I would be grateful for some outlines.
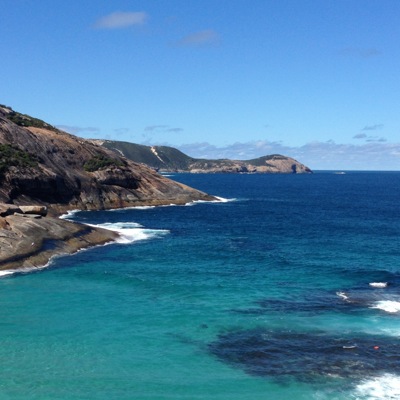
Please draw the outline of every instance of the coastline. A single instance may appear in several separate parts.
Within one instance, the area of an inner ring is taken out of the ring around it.
[[[26,215],[16,214],[0,218],[3,229],[0,230],[0,272],[5,270],[9,271],[28,270],[42,268],[49,263],[50,259],[55,256],[65,254],[73,254],[80,250],[99,245],[103,245],[117,240],[120,236],[117,232],[73,222],[55,217],[47,216],[45,217],[33,214]]]
[[[26,272],[44,268],[48,265],[52,258],[61,255],[72,255],[78,251],[119,241],[122,237],[119,231],[68,220],[68,215],[81,211],[77,209],[67,209],[51,208],[44,213],[37,213],[38,206],[32,206],[36,211],[23,212],[20,207],[6,204],[0,204],[0,277],[19,272]],[[106,209],[110,211],[131,208],[189,205],[201,202],[224,202],[230,200],[211,196],[212,200],[199,200],[170,202],[150,201],[137,206]]]

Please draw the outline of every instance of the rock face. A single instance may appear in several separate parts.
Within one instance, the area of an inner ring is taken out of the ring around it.
[[[91,141],[85,140],[58,130],[45,122],[16,112],[7,107],[0,105],[0,270],[22,268],[33,268],[45,265],[52,256],[62,253],[73,253],[79,249],[112,241],[118,237],[117,233],[64,220],[55,217],[68,210],[75,209],[98,210],[143,205],[181,204],[196,200],[216,200],[214,197],[163,177],[150,168],[136,163]]]
[[[46,264],[51,257],[57,254],[70,254],[82,248],[103,244],[114,240],[118,237],[117,233],[99,228],[95,228],[52,217],[44,217],[39,214],[22,214],[17,211],[12,215],[0,217],[0,270],[9,269],[40,267]],[[2,206],[3,209],[7,207]]]
[[[206,194],[161,176],[150,168],[134,162],[91,141],[82,139],[58,130],[42,121],[17,113],[6,107],[0,105],[0,202],[18,205],[38,205],[47,207],[50,215],[58,214],[73,209],[106,209],[140,205],[180,204],[195,200],[208,200],[215,199]]]
[[[93,141],[103,146],[117,152],[136,162],[145,164],[155,169],[165,172],[217,173],[312,173],[311,169],[292,158],[281,155],[270,155],[246,161],[223,159],[213,160],[192,158],[174,148],[166,146],[145,146],[127,142],[107,141]]]

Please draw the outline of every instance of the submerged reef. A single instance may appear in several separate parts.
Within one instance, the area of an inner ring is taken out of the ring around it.
[[[234,331],[219,335],[216,341],[209,344],[208,350],[220,360],[235,367],[243,369],[246,373],[257,376],[272,378],[280,382],[291,379],[306,382],[317,382],[322,379],[331,378],[347,378],[353,381],[386,373],[400,373],[400,343],[396,337],[380,336],[372,336],[364,334],[335,334],[322,331],[314,332],[272,331],[267,329],[258,329]]]

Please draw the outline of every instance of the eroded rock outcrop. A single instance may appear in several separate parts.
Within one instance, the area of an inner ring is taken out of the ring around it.
[[[127,206],[148,205],[182,204],[196,200],[215,200],[214,197],[163,177],[148,167],[138,164],[95,143],[63,132],[40,120],[14,112],[8,107],[0,106],[0,204],[0,265],[0,269],[30,268],[42,266],[54,255],[62,253],[73,253],[79,249],[112,241],[118,237],[117,233],[56,218],[60,214],[73,209],[93,210],[118,208]]]
[[[0,164],[0,202],[18,205],[42,205],[47,206],[51,215],[58,214],[71,209],[105,209],[148,204],[160,205],[173,203],[180,204],[195,200],[212,200],[211,196],[168,179],[145,166],[134,162],[91,141],[82,139],[53,128],[32,126],[22,127],[9,120],[7,110],[0,106],[0,152],[2,156]]]
[[[11,215],[0,217],[0,270],[41,267],[47,263],[52,256],[59,254],[70,254],[75,252],[80,249],[96,245],[104,244],[114,240],[118,237],[117,233],[99,228],[92,227],[52,217],[45,217],[40,214],[34,214],[32,210],[25,214],[17,210]],[[0,205],[0,209],[5,209],[8,205]]]

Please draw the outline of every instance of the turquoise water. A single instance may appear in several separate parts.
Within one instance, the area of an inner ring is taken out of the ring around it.
[[[6,276],[0,279],[0,358],[1,362],[0,399],[289,399],[400,399],[400,250],[400,173],[366,173],[295,175],[174,175],[175,179],[223,198],[224,202],[100,212],[81,212],[70,217],[86,223],[102,224],[125,233],[126,241],[55,259],[48,268],[34,272]]]

